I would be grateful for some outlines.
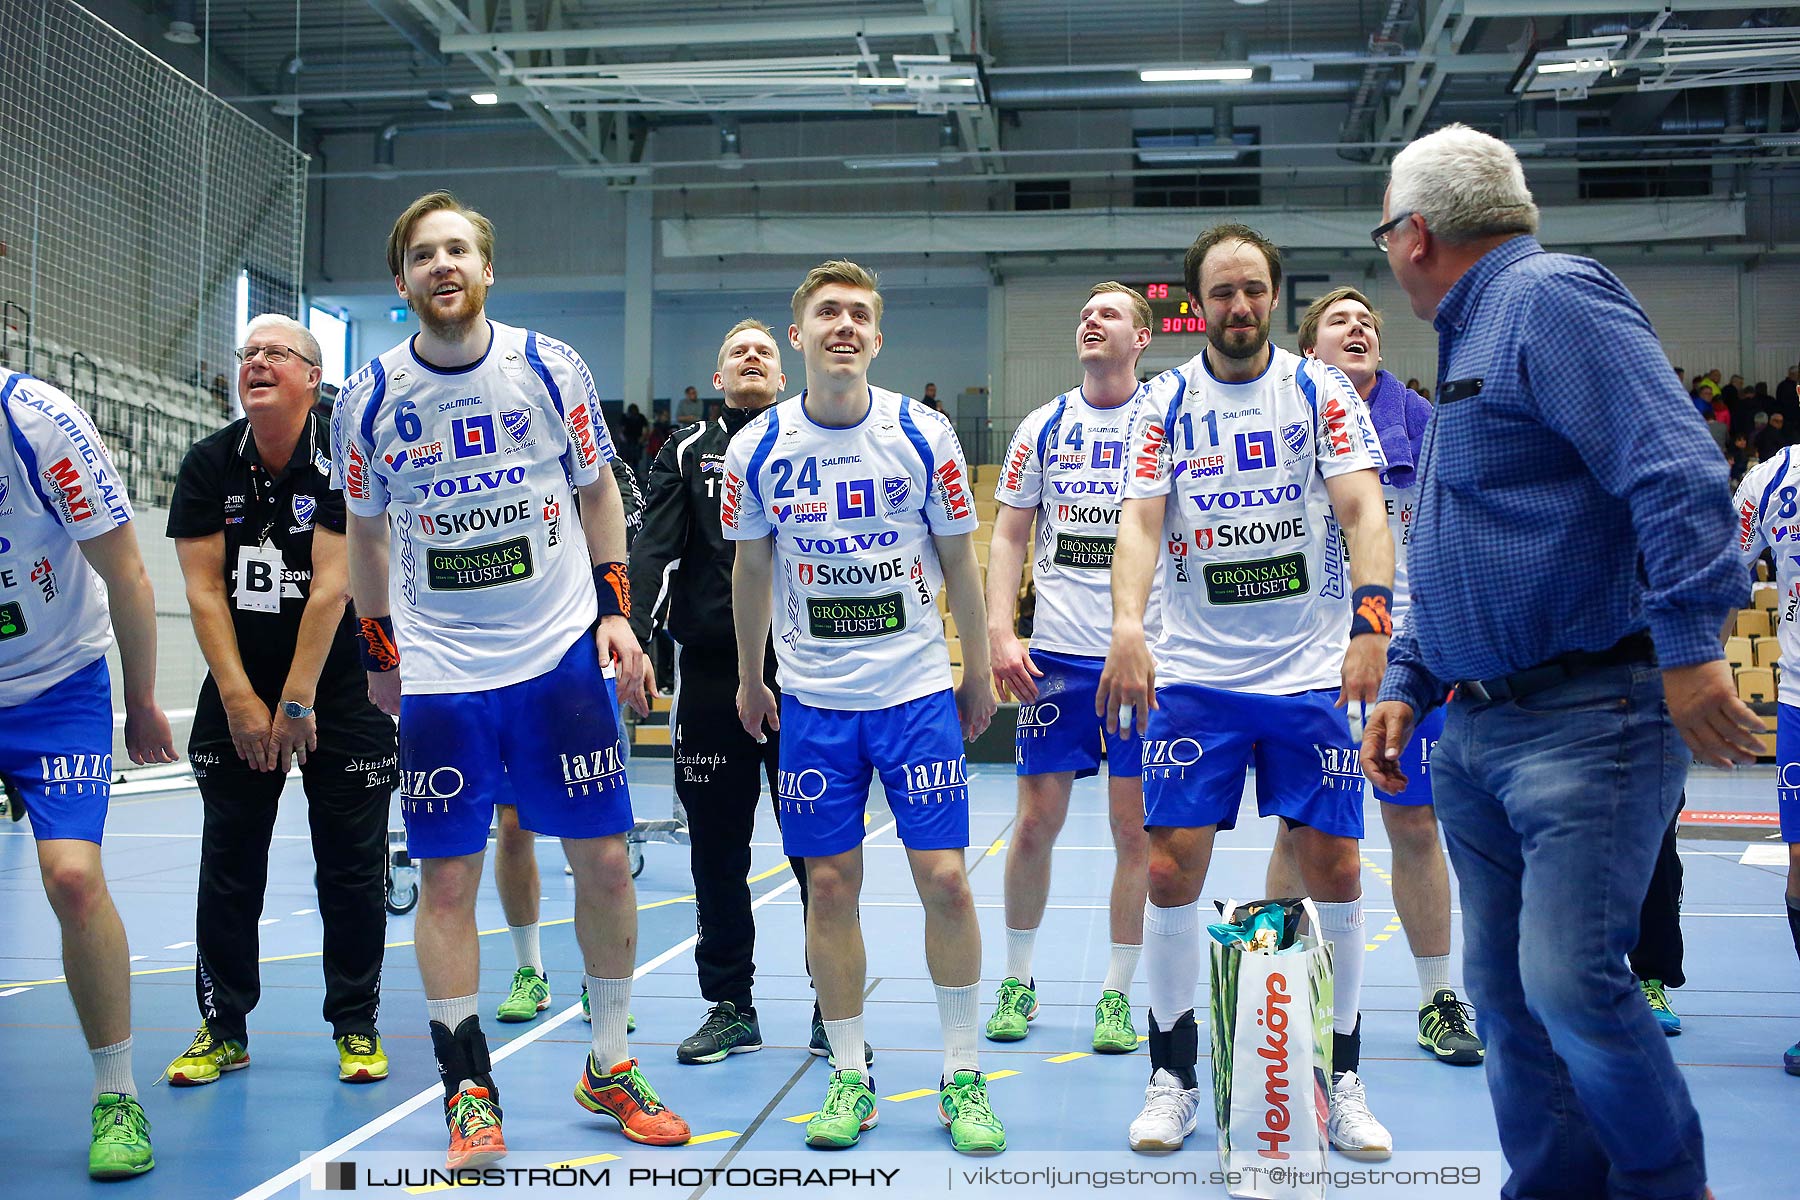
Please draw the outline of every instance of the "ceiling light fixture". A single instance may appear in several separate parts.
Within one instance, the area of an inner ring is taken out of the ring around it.
[[[1253,68],[1246,66],[1236,67],[1176,68],[1160,69],[1143,69],[1139,71],[1140,81],[1148,83],[1170,82],[1225,81],[1246,81],[1253,78]]]
[[[168,24],[163,36],[166,41],[182,45],[193,45],[199,43],[201,39],[193,22],[185,20],[171,20]]]
[[[495,92],[477,92],[470,94],[469,98],[472,103],[481,106],[490,106],[498,104],[499,98]]]
[[[941,165],[941,159],[935,155],[896,155],[891,156],[855,157],[843,159],[845,167],[854,170],[889,169],[918,169],[935,168]]]

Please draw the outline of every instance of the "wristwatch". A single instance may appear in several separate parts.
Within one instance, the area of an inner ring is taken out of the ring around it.
[[[314,714],[315,708],[290,699],[282,701],[282,712],[287,718],[296,720],[310,717]]]

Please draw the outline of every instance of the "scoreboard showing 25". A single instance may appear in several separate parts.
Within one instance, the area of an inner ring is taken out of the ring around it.
[[[1185,285],[1179,282],[1146,282],[1131,285],[1148,299],[1152,314],[1151,329],[1155,335],[1203,335],[1206,329],[1204,316],[1187,299]]]

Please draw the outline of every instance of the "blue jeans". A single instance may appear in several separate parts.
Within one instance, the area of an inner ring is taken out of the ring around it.
[[[1436,804],[1460,885],[1465,945],[1465,975],[1487,1043],[1486,1075],[1511,1176],[1500,1193],[1505,1200],[1697,1200],[1705,1191],[1702,1132],[1684,1080],[1626,962],[1663,835],[1677,807],[1690,757],[1666,712],[1658,669],[1644,665],[1602,668],[1517,701],[1480,703],[1454,700],[1431,765]]]

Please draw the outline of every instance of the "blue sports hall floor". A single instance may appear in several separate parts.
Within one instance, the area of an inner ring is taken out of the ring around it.
[[[872,802],[862,916],[869,952],[867,1019],[882,1117],[857,1150],[834,1155],[806,1150],[800,1125],[824,1096],[828,1065],[806,1052],[810,994],[803,966],[799,900],[764,802],[751,869],[759,932],[757,1001],[766,1048],[709,1066],[678,1066],[673,1049],[703,1016],[692,960],[694,917],[686,848],[652,844],[638,887],[640,938],[634,1049],[663,1098],[694,1127],[695,1144],[678,1152],[635,1147],[571,1099],[589,1034],[580,1019],[571,889],[557,844],[542,841],[544,949],[556,1002],[535,1023],[502,1026],[490,1018],[514,967],[504,920],[491,886],[481,900],[483,1010],[504,1102],[510,1168],[572,1163],[554,1177],[619,1195],[1027,1194],[1226,1195],[1209,1177],[1218,1165],[1209,1103],[1184,1152],[1147,1159],[1125,1150],[1125,1128],[1141,1102],[1148,1057],[1088,1054],[1092,1007],[1105,966],[1110,855],[1102,781],[1082,781],[1061,842],[1035,966],[1043,1010],[1024,1043],[980,1045],[994,1105],[1009,1129],[1008,1153],[984,1160],[954,1155],[936,1118],[937,1018],[922,952],[922,918],[884,804]],[[291,783],[276,832],[262,932],[264,999],[251,1020],[253,1065],[202,1089],[149,1086],[195,1030],[192,937],[201,812],[192,785],[115,797],[104,860],[132,945],[136,1074],[153,1124],[159,1166],[141,1179],[100,1186],[84,1174],[91,1073],[61,974],[56,924],[44,899],[26,826],[0,827],[0,1076],[6,1079],[7,1194],[55,1200],[101,1194],[244,1199],[312,1193],[334,1179],[324,1163],[356,1162],[360,1189],[407,1195],[446,1190],[419,1173],[441,1163],[445,1137],[408,917],[390,918],[381,1024],[393,1074],[378,1086],[342,1086],[321,1014],[320,927],[298,779]],[[1688,985],[1672,995],[1687,1030],[1671,1043],[1703,1115],[1712,1183],[1720,1200],[1800,1197],[1800,1079],[1783,1074],[1780,1052],[1800,1036],[1800,976],[1783,914],[1784,848],[1775,840],[1773,771],[1695,772],[1689,810],[1735,815],[1683,830]],[[1397,1139],[1387,1179],[1331,1191],[1357,1197],[1497,1196],[1503,1171],[1481,1069],[1440,1066],[1415,1046],[1416,976],[1392,906],[1385,838],[1372,804],[1363,878],[1370,936],[1364,999],[1364,1070],[1372,1108]],[[1003,963],[1002,876],[1015,794],[1009,767],[973,766],[971,874],[984,934],[984,1019]],[[1221,840],[1207,897],[1257,896],[1273,826],[1247,819]],[[671,801],[668,759],[631,763],[638,814],[667,815]],[[512,1183],[465,1190],[524,1192]],[[1334,1153],[1332,1169],[1360,1169]]]

